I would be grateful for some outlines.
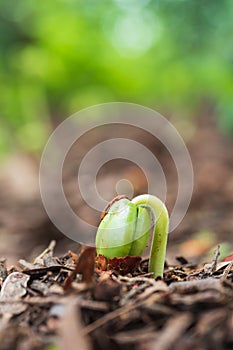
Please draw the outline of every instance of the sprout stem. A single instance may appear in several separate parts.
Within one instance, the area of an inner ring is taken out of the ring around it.
[[[151,248],[150,251],[149,268],[149,272],[154,272],[154,278],[159,276],[163,277],[163,273],[165,260],[166,249],[168,233],[169,218],[167,210],[163,202],[158,198],[152,195],[147,194],[143,194],[136,197],[132,199],[132,203],[138,206],[142,206],[150,209],[154,217],[154,229]]]

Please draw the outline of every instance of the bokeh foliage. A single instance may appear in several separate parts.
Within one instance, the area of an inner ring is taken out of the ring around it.
[[[187,117],[194,116],[204,103],[208,103],[215,109],[220,127],[228,131],[233,131],[233,0],[105,0],[101,1],[81,0],[56,0],[46,1],[24,0],[0,0],[0,154],[17,146],[29,150],[41,149],[49,132],[49,125],[54,124],[82,108],[95,104],[114,101],[125,101],[142,104],[152,107],[161,112],[165,110]]]

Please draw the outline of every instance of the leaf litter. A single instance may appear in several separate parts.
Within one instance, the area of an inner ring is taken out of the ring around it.
[[[43,349],[47,350],[68,349],[96,350],[100,349],[147,350],[157,349],[162,350],[233,349],[233,260],[228,257],[218,262],[220,247],[216,249],[213,259],[207,264],[197,266],[189,263],[184,257],[177,257],[177,265],[166,265],[163,279],[154,280],[148,270],[148,260],[137,257],[115,258],[107,262],[103,256],[96,257],[95,248],[83,247],[77,252],[69,251],[59,258],[54,255],[55,242],[53,241],[32,263],[21,259],[16,267],[7,270],[5,259],[0,259],[0,349],[5,350]]]

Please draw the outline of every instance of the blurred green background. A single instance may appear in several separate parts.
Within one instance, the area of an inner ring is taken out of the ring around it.
[[[210,105],[214,112],[220,129],[230,134],[233,130],[233,0],[106,0],[102,1],[60,0],[43,1],[23,0],[0,0],[0,158],[17,148],[28,151],[40,151],[54,125],[82,108],[101,103],[115,101],[124,101],[142,104],[154,108],[162,113],[166,111],[182,118],[195,118],[204,104]]]

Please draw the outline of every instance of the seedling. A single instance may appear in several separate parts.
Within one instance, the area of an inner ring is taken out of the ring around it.
[[[163,276],[168,230],[169,219],[167,210],[163,202],[155,196],[147,194],[136,196],[131,200],[124,196],[118,196],[108,204],[101,216],[101,221],[98,228],[96,236],[96,244],[97,254],[104,255],[107,259],[111,259],[115,257],[136,256],[142,255],[149,243],[150,233],[152,233],[152,238],[150,250],[149,267],[149,272],[153,272],[155,278],[159,276]]]

